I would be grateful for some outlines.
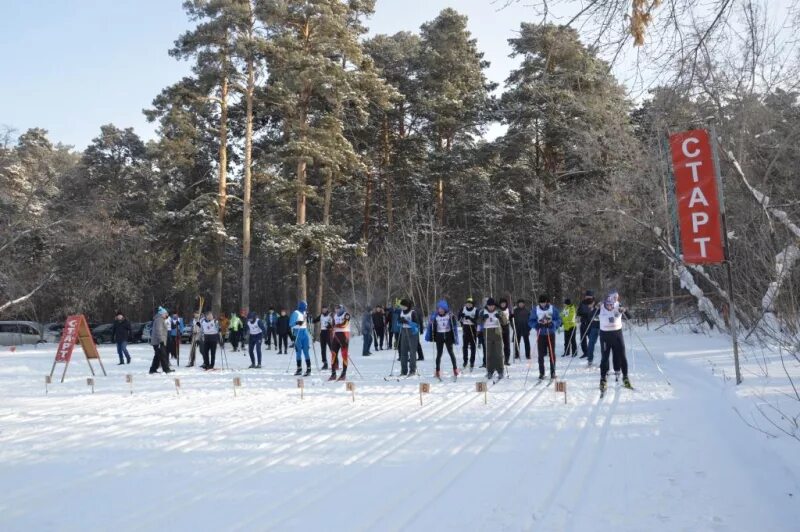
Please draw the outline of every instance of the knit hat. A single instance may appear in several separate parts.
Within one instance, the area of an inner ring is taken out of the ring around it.
[[[586,290],[584,294],[585,297],[594,297],[594,292],[591,290]]]
[[[508,300],[505,298],[501,298],[498,303],[501,305],[504,303],[506,303],[507,306],[508,304]]]
[[[251,321],[252,321],[257,318],[257,313],[253,311],[250,311],[248,315],[248,320]]]
[[[466,300],[466,303],[474,303],[474,301],[472,297],[468,297]]]
[[[448,303],[444,300],[440,300],[437,304],[437,309],[441,309],[447,312],[449,311],[449,307]]]
[[[304,312],[307,310],[308,306],[306,301],[303,300],[299,301],[299,302],[297,307],[300,312]]]
[[[572,303],[571,299],[569,298],[565,298],[564,300],[564,304],[567,305],[571,305]]]
[[[496,306],[496,303],[494,299],[495,298],[489,297],[486,302],[486,306]]]
[[[168,315],[168,313],[166,309],[162,307],[159,307],[157,313],[159,315]]]
[[[550,298],[548,295],[544,294],[543,294],[539,297],[538,301],[540,304],[544,303],[548,303],[550,302]]]

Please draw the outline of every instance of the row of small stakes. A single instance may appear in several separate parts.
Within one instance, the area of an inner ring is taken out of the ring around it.
[[[484,394],[484,403],[488,404],[488,390],[489,386],[487,381],[479,381],[475,383],[475,392]],[[419,382],[419,389],[420,405],[423,405],[423,396],[430,393],[431,388],[429,382]],[[567,390],[566,381],[556,381],[555,392],[564,394],[565,405],[567,402]],[[351,381],[345,381],[345,390],[351,393],[352,401],[355,402],[355,396],[356,384]],[[238,397],[238,391],[242,384],[241,377],[235,376],[232,380],[234,397]],[[305,380],[299,377],[296,381],[296,385],[300,392],[301,399],[304,399]],[[130,393],[132,396],[134,392],[132,374],[125,374],[125,382],[129,385]],[[45,375],[45,387],[46,395],[49,394],[49,385],[53,383],[51,375]],[[177,396],[180,395],[181,383],[181,378],[173,378]],[[87,377],[86,382],[91,389],[92,394],[94,394],[95,377]]]

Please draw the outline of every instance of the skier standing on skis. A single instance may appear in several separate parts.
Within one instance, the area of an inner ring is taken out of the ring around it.
[[[169,360],[166,348],[166,344],[168,340],[168,314],[166,309],[159,307],[155,316],[152,321],[151,340],[151,344],[154,350],[154,354],[149,373],[151,374],[158,373],[158,367],[161,366],[163,373],[167,374],[172,372],[169,366]]]
[[[240,341],[243,342],[243,339],[241,338],[243,326],[241,318],[234,312],[231,312],[230,317],[228,330],[229,334],[229,340],[231,344],[233,353],[234,352],[238,351]]]
[[[416,353],[417,357],[417,361],[424,361],[424,357],[422,343],[419,338],[420,335],[424,334],[424,313],[415,307],[414,312],[414,318],[416,321],[418,334],[417,343]]]
[[[622,331],[622,318],[627,310],[618,303],[615,292],[608,295],[599,311],[601,354],[601,362],[600,366],[601,376],[600,388],[603,393],[607,387],[607,375],[609,368],[609,355],[613,354],[613,358],[615,370],[621,370],[623,377],[623,383],[626,388],[632,388],[628,375],[628,365],[626,356],[624,339]]]
[[[599,307],[594,297],[594,293],[590,290],[586,290],[583,300],[578,308],[577,314],[581,320],[580,326],[582,358],[588,358],[588,366],[592,366],[594,357],[594,349],[599,333]]]
[[[395,331],[393,320],[394,309],[391,305],[387,305],[384,309],[384,315],[387,339],[387,347],[390,351],[396,349],[395,342],[394,344],[396,332]]]
[[[515,359],[520,359],[520,342],[524,343],[526,360],[531,358],[531,349],[529,336],[531,331],[529,324],[530,312],[526,306],[526,301],[520,298],[517,302],[517,306],[514,310],[512,317],[516,334],[515,343]]]
[[[457,318],[450,312],[448,303],[444,300],[437,302],[437,308],[436,312],[431,314],[428,327],[425,333],[425,339],[429,342],[435,342],[437,351],[435,377],[441,380],[441,360],[444,348],[446,347],[452,363],[454,379],[458,377],[459,372],[453,346],[458,344],[457,325]]]
[[[555,346],[556,338],[555,333],[561,325],[561,317],[557,308],[552,305],[548,296],[542,295],[539,299],[539,303],[531,314],[529,321],[529,325],[537,331],[537,343],[539,374],[539,380],[543,380],[545,376],[545,370],[544,359],[546,355],[549,358],[550,364],[550,378],[555,379],[556,375]]]
[[[262,350],[261,345],[264,335],[267,331],[265,324],[258,316],[257,312],[251,311],[248,316],[247,325],[249,334],[248,349],[249,355],[251,362],[249,369],[260,369],[262,360]],[[257,353],[257,359],[254,357]]]
[[[372,344],[373,336],[373,321],[370,307],[367,307],[361,322],[361,331],[363,339],[362,356],[370,356],[370,352],[369,350]]]
[[[474,304],[473,298],[466,299],[466,303],[459,313],[458,320],[462,328],[463,344],[462,348],[463,360],[463,368],[466,368],[468,363],[471,371],[474,367],[476,354],[477,326],[478,311]]]
[[[401,365],[401,376],[412,376],[416,375],[416,360],[417,346],[419,339],[419,327],[416,312],[413,307],[413,303],[408,299],[401,299],[399,312],[400,311],[398,322],[400,326],[398,343]]]
[[[174,312],[170,319],[170,327],[168,335],[168,339],[167,350],[169,357],[177,360],[179,351],[179,344],[184,326],[183,319],[179,316],[177,312]]]
[[[384,341],[386,330],[386,324],[384,310],[380,305],[376,305],[372,315],[373,327],[375,334],[376,351],[380,351],[384,349]]]
[[[298,304],[297,309],[293,312],[289,322],[289,325],[294,333],[294,346],[296,354],[296,364],[297,368],[295,374],[298,376],[302,374],[302,366],[301,355],[304,355],[306,366],[305,376],[311,375],[310,356],[310,352],[311,338],[309,334],[307,321],[307,303],[301,300]]]
[[[278,347],[277,328],[277,320],[278,316],[273,307],[269,307],[268,311],[264,318],[264,320],[266,327],[266,333],[265,342],[267,349],[271,349],[273,342],[276,348]]]
[[[332,372],[329,380],[337,380],[336,374],[338,367],[339,354],[341,350],[342,370],[338,380],[345,381],[349,362],[349,354],[350,324],[351,316],[346,310],[345,306],[341,304],[337,304],[335,308],[335,312],[333,316],[333,336],[331,342],[331,368]]]
[[[502,297],[499,301],[499,311],[504,315],[504,324],[501,323],[504,361],[505,367],[510,365],[511,348],[510,339],[510,313],[507,299]]]
[[[577,309],[570,299],[564,299],[564,305],[562,309],[562,320],[564,332],[564,353],[561,357],[576,356],[577,354],[577,341],[576,336],[577,332],[576,325],[576,315]]]
[[[212,312],[208,311],[204,317],[200,321],[200,325],[203,335],[203,348],[202,352],[204,361],[202,368],[208,370],[214,369],[216,356],[217,347],[220,341],[219,329],[219,325]]]
[[[319,340],[321,348],[322,370],[328,370],[327,349],[330,347],[332,338],[331,337],[333,326],[333,317],[330,312],[327,305],[322,305],[321,314],[314,319],[314,323],[319,323],[320,327],[320,331]]]
[[[502,328],[504,324],[508,327],[508,319],[504,313],[498,308],[494,299],[491,297],[487,299],[485,307],[480,313],[479,321],[483,328],[485,343],[485,358],[487,374],[487,379],[492,379],[496,372],[498,379],[504,378],[504,369],[503,336]]]
[[[285,309],[281,309],[280,314],[276,322],[276,329],[278,336],[278,354],[288,354],[288,339],[291,332],[290,319],[287,315]]]

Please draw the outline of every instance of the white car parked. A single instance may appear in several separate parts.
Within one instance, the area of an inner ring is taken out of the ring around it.
[[[0,346],[16,346],[30,344],[37,344],[43,341],[42,334],[42,327],[40,323],[25,321],[0,321]]]

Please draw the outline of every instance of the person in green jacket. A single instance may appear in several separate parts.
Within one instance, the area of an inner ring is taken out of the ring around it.
[[[237,313],[232,312],[228,328],[229,332],[229,339],[231,343],[233,352],[237,352],[239,346],[239,342],[242,340],[241,336],[243,327],[243,323]]]
[[[577,339],[576,314],[577,310],[575,305],[571,303],[571,299],[568,298],[564,300],[564,305],[561,312],[564,334],[564,344],[565,350],[562,357],[573,356],[573,357],[577,355]]]

